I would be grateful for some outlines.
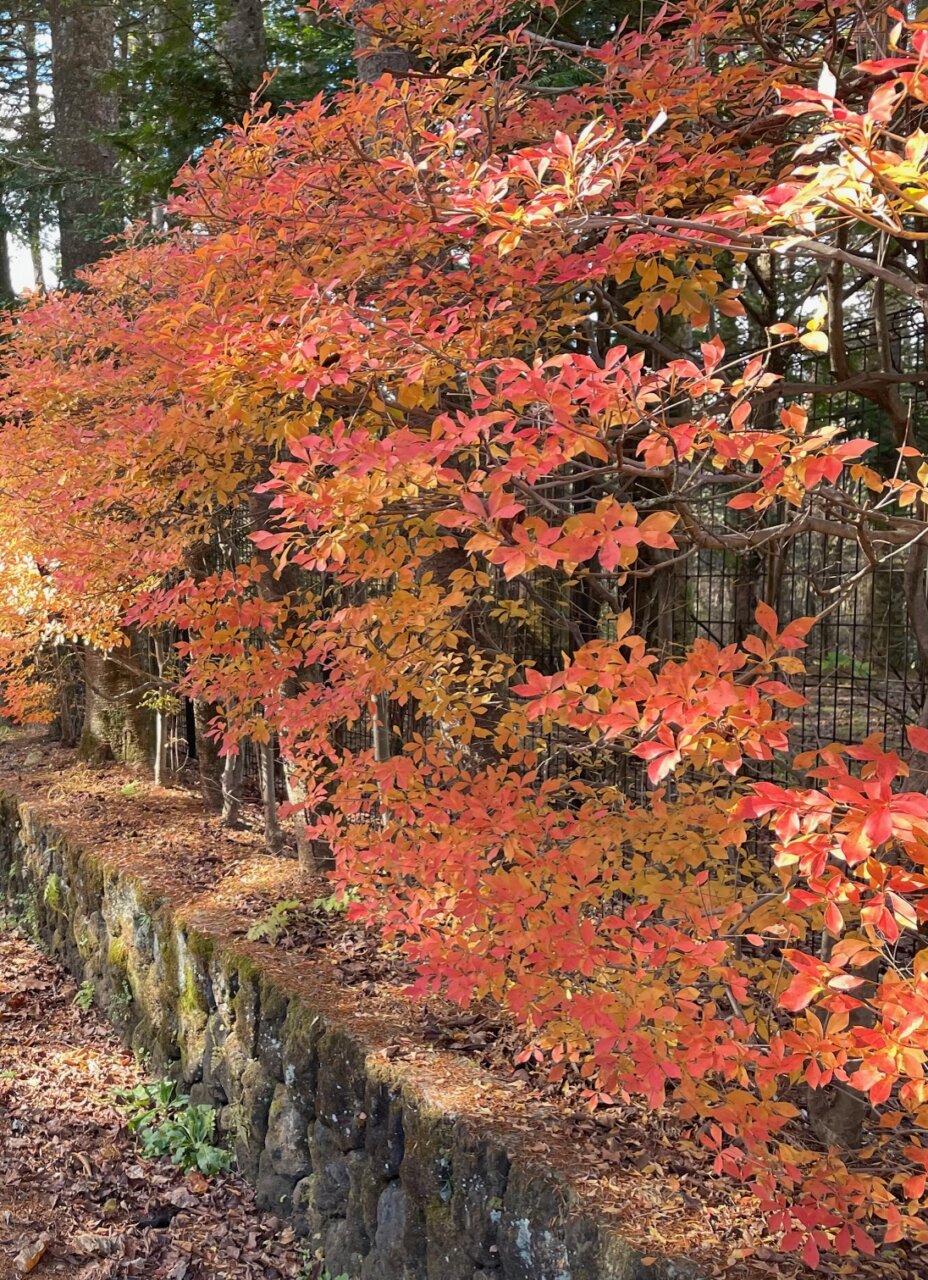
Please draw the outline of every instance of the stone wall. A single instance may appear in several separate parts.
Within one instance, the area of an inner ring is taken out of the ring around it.
[[[217,1107],[221,1130],[264,1208],[291,1218],[297,1230],[322,1249],[329,1276],[361,1280],[681,1280],[696,1273],[684,1262],[642,1260],[566,1177],[498,1133],[493,1124],[410,1075],[369,1031],[363,1036],[257,963],[249,948],[226,944],[172,913],[164,896],[90,850],[82,849],[13,796],[0,796],[0,891],[78,981],[94,983],[95,996],[127,1043],[146,1056],[154,1073],[169,1072],[188,1086],[193,1100]]]

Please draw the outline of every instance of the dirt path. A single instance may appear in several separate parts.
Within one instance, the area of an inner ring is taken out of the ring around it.
[[[75,1007],[75,983],[19,934],[0,931],[0,1280],[31,1274],[38,1280],[58,1275],[84,1280],[137,1277],[164,1280],[314,1280],[317,1268],[303,1256],[287,1225],[255,1210],[251,1189],[234,1175],[222,1175],[207,1184],[195,1175],[188,1179],[167,1161],[143,1161],[110,1098],[114,1088],[131,1088],[145,1079],[99,1014]],[[140,1220],[153,1217],[156,1225],[139,1227]]]

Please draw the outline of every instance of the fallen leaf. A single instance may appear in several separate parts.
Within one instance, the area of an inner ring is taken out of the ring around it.
[[[186,1181],[188,1188],[194,1195],[199,1196],[205,1194],[210,1185],[209,1179],[197,1170],[193,1170],[188,1175]]]
[[[19,1275],[30,1274],[38,1265],[45,1253],[51,1238],[48,1233],[43,1233],[38,1239],[31,1243],[24,1245],[15,1259],[14,1264]]]

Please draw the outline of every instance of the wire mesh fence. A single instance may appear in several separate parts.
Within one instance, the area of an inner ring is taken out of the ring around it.
[[[550,674],[584,641],[609,637],[618,609],[629,609],[635,630],[664,658],[680,656],[700,637],[722,646],[739,642],[753,629],[755,606],[763,599],[785,620],[827,612],[808,637],[803,673],[791,675],[791,684],[806,697],[805,705],[789,712],[796,751],[883,734],[888,748],[905,748],[905,726],[918,719],[927,693],[907,612],[903,557],[872,566],[858,541],[806,528],[788,540],[742,551],[689,545],[677,529],[678,552],[653,552],[640,573],[623,578],[595,572],[573,581],[548,570],[509,582],[496,571],[479,616],[483,637],[510,654],[519,666],[531,665]],[[790,397],[809,409],[809,429],[840,424],[850,436],[867,435],[876,442],[876,452],[893,467],[895,444],[879,407],[851,388],[831,389],[833,380],[823,359],[805,351],[794,357],[784,376],[793,385],[812,389]],[[615,743],[595,746],[554,733],[533,739],[545,775],[579,769],[635,798],[645,786],[641,764]],[[901,310],[888,317],[889,350],[897,370],[925,368],[926,323],[921,311]],[[728,508],[725,488],[709,485],[695,495],[703,524],[725,533],[743,530],[748,516]],[[851,373],[862,374],[872,365],[879,344],[872,319],[864,318],[846,327],[844,341]],[[395,749],[436,729],[409,704],[389,707],[390,732]],[[357,753],[372,747],[372,723],[365,715],[335,732],[337,746]],[[913,436],[918,440],[928,411],[925,383],[917,380],[899,387],[911,415]],[[257,791],[257,762],[246,760],[246,786]],[[762,519],[771,525],[783,519],[783,510],[773,506]],[[178,738],[191,721],[190,715],[177,717]]]

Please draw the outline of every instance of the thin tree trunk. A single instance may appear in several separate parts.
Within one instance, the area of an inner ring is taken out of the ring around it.
[[[267,600],[280,601],[298,588],[298,570],[289,565],[280,576],[275,576],[273,558],[265,551],[258,550],[256,558],[268,568],[259,588]],[[294,819],[294,829],[298,858],[304,867],[318,870],[331,865],[331,854],[308,835],[305,823],[297,812]],[[282,743],[282,754],[287,798],[290,804],[300,807],[305,801],[305,792],[287,756],[286,743]],[[249,497],[249,511],[253,529],[267,529],[270,525],[270,501],[269,496],[252,491]],[[288,696],[294,696],[299,690],[299,678],[288,681],[285,691]]]
[[[210,725],[218,710],[214,704],[210,704],[201,699],[195,699],[193,705],[194,730],[197,770],[202,798],[207,807],[214,812],[221,812],[223,808],[223,782],[224,764],[215,740],[209,733]]]
[[[162,786],[164,776],[165,736],[164,730],[165,717],[160,690],[155,715],[154,766],[154,781],[156,785]],[[156,635],[152,638],[159,681],[163,680],[166,656],[164,646],[160,636]]]
[[[224,827],[234,829],[241,826],[241,794],[243,775],[243,758],[240,750],[236,755],[226,755],[222,772],[221,789],[222,806],[221,813],[221,822]]]
[[[812,1129],[822,1142],[845,1150],[855,1150],[863,1144],[865,1119],[872,1109],[868,1097],[843,1083],[808,1089],[807,1100],[809,1119]],[[855,997],[864,1001],[872,999],[878,983],[883,962],[882,957],[878,957],[858,971],[865,984],[853,992]],[[866,1003],[849,1014],[849,1026],[870,1027],[874,1025],[875,1017],[871,1008]],[[845,1068],[850,1074],[860,1064],[849,1061]]]
[[[321,872],[333,870],[335,864],[331,849],[324,841],[312,838],[308,832],[306,823],[300,816],[307,799],[306,789],[301,778],[286,754],[282,752],[281,757],[287,800],[300,811],[293,818],[297,855],[301,866],[308,871]],[[327,807],[324,800],[314,808],[316,816],[321,816]]]
[[[161,786],[163,782],[164,726],[164,716],[160,708],[156,711],[155,728],[154,759],[154,774],[153,779],[156,786]]]
[[[370,707],[370,712],[372,724],[372,742],[374,757],[377,762],[385,762],[391,759],[392,753],[389,720],[389,698],[384,692],[371,698]]]
[[[30,152],[36,157],[40,151],[42,139],[42,124],[39,91],[39,75],[35,20],[29,20],[24,23],[23,40],[27,102],[26,139]],[[42,255],[42,208],[40,195],[34,191],[29,194],[27,211],[28,243],[35,286],[36,290],[44,292],[46,288]]]
[[[374,30],[364,22],[362,14],[369,6],[369,0],[358,0],[354,6],[355,62],[358,79],[363,83],[373,83],[386,73],[401,79],[413,68],[414,60],[408,50],[394,43],[383,33]]]
[[[0,306],[8,306],[13,302],[15,295],[12,281],[8,237],[5,227],[0,222]],[[0,217],[2,217],[2,211],[0,211]]]
[[[275,782],[275,754],[273,736],[269,742],[258,747],[258,759],[264,816],[264,838],[269,851],[278,854],[284,846],[284,834],[279,820]]]
[[[224,762],[217,743],[210,731],[212,722],[219,713],[219,707],[198,697],[193,703],[194,744],[201,795],[207,807],[214,812],[223,812],[223,784]],[[185,572],[196,582],[201,582],[221,567],[221,555],[218,544],[218,538],[214,536],[211,540],[204,540],[188,548],[185,557]]]

